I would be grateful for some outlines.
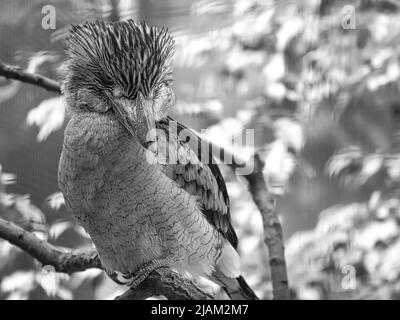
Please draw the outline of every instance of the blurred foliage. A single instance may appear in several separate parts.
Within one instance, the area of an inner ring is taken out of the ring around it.
[[[317,108],[327,108],[339,125],[344,124],[346,138],[344,148],[336,150],[326,165],[326,174],[339,178],[339,182],[344,188],[357,189],[367,186],[370,191],[367,201],[334,206],[322,211],[314,230],[296,233],[287,243],[287,253],[290,281],[296,296],[301,299],[398,299],[400,286],[399,261],[399,174],[400,163],[398,134],[400,126],[398,109],[399,93],[399,55],[400,43],[398,23],[399,13],[398,3],[392,1],[326,1],[314,15],[318,20],[318,41],[314,42],[308,54],[311,65],[310,71],[314,82],[321,94],[312,95],[311,112],[315,114]],[[342,29],[338,23],[347,13],[353,14],[356,29]]]
[[[400,260],[398,255],[400,248],[400,200],[396,198],[381,198],[381,194],[377,192],[372,195],[369,203],[354,203],[349,205],[332,207],[322,212],[319,220],[314,230],[310,231],[299,232],[288,241],[286,250],[290,281],[292,287],[299,299],[398,299],[400,295]]]
[[[63,55],[61,48],[69,24],[101,18],[111,20],[133,18],[168,27],[176,40],[175,69],[175,89],[178,99],[174,116],[197,130],[205,137],[247,159],[255,149],[261,154],[266,164],[264,174],[272,192],[277,195],[284,230],[290,238],[286,243],[290,282],[294,296],[303,299],[367,298],[397,298],[399,291],[399,210],[400,152],[399,147],[400,111],[399,76],[400,30],[399,5],[396,1],[380,0],[301,0],[295,1],[259,0],[176,0],[162,1],[106,0],[54,1],[57,11],[57,30],[31,36],[49,41],[43,47],[29,42],[30,47],[7,49],[9,56],[29,70],[57,78]],[[52,278],[31,260],[22,259],[19,250],[0,240],[0,298],[113,298],[121,289],[97,271],[88,271],[67,277],[51,273]],[[62,195],[54,189],[52,195],[42,197],[45,203],[35,205],[25,196],[6,192],[5,185],[15,181],[15,176],[2,173],[1,196],[1,216],[17,223],[58,245],[71,248],[90,244],[88,237],[65,212]],[[244,276],[260,296],[271,298],[267,253],[263,240],[262,222],[246,188],[228,169],[222,168],[227,181],[234,224],[239,234]],[[38,128],[36,140],[43,145],[56,135],[56,146],[62,145],[60,133],[68,117],[61,97],[42,96],[23,110],[26,126]],[[24,31],[34,22],[26,18],[33,13],[35,25],[40,23],[40,8],[43,2],[38,0],[20,6],[18,11],[5,0],[0,20],[7,30],[14,30],[17,20],[24,20]],[[0,105],[10,103],[21,93],[21,83],[11,82],[0,83]],[[254,145],[245,139],[244,129],[254,129]],[[350,277],[353,267],[355,271],[355,289]],[[315,226],[314,230],[292,233]]]

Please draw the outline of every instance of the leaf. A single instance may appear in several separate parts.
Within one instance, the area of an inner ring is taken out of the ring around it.
[[[362,158],[362,154],[361,150],[357,147],[353,147],[346,149],[342,150],[334,155],[332,157],[329,161],[327,165],[327,170],[329,175],[333,177],[337,176],[338,175],[346,168],[350,165],[356,160],[360,160]]]
[[[1,184],[5,185],[14,184],[16,182],[17,176],[15,174],[7,173],[2,173],[1,176]]]
[[[296,159],[294,155],[288,151],[288,147],[285,141],[281,139],[277,139],[272,144],[271,142],[270,147],[264,160],[265,164],[263,169],[263,173],[271,191],[276,194],[283,194],[287,189],[289,180],[291,175],[294,171],[296,167]]]
[[[75,273],[72,274],[70,280],[68,284],[71,289],[76,289],[83,284],[84,281],[88,280],[92,280],[103,274],[103,271],[99,269],[92,268],[81,272]]]
[[[281,101],[286,95],[287,91],[285,85],[284,85],[280,82],[267,82],[265,88],[265,94],[269,97],[276,100]]]
[[[20,87],[21,87],[21,83],[17,81],[12,81],[8,84],[3,86],[0,86],[0,105],[4,102],[13,98],[18,92]]]
[[[368,202],[368,206],[369,210],[373,211],[374,210],[378,209],[378,208],[380,204],[382,195],[380,191],[374,191],[371,195],[369,200]]]
[[[65,105],[63,97],[54,97],[43,101],[35,108],[29,111],[26,121],[29,126],[38,126],[40,130],[37,136],[38,142],[42,142],[53,132],[61,128],[64,122],[65,118]]]
[[[34,284],[35,274],[32,270],[28,271],[17,271],[7,276],[3,277],[2,282],[1,280],[0,287],[1,291],[7,293],[15,291],[29,292],[34,288]]]
[[[193,3],[192,2],[191,9],[191,13],[194,15],[208,15],[219,14],[228,12],[232,11],[234,3],[218,0],[201,0]]]
[[[362,248],[366,250],[371,250],[378,242],[378,241],[383,243],[388,244],[391,239],[397,236],[399,232],[399,228],[396,222],[390,219],[386,221],[380,222],[372,222],[368,224],[365,228],[358,231],[355,235],[354,242],[354,246]]]
[[[91,240],[91,238],[89,234],[87,233],[83,227],[77,224],[75,224],[74,229],[75,232],[79,235],[85,239],[87,239]]]
[[[397,156],[390,158],[385,161],[385,164],[388,176],[393,180],[396,181],[400,181],[400,157],[399,155],[395,155]]]
[[[15,199],[15,207],[22,215],[26,221],[35,222],[40,224],[45,222],[45,216],[41,210],[37,207],[31,203],[30,197],[29,195],[25,195],[23,196],[17,196]]]
[[[281,27],[277,33],[277,47],[278,49],[283,51],[294,37],[296,36],[303,30],[304,26],[304,20],[299,17],[291,17],[291,19],[286,19],[288,20],[283,21]]]
[[[272,82],[276,82],[280,80],[285,74],[286,70],[284,58],[282,54],[281,53],[277,53],[272,57],[264,67],[262,71],[264,76],[267,81]]]
[[[247,70],[253,68],[257,69],[262,67],[265,61],[265,53],[257,51],[243,50],[235,50],[230,52],[225,61],[225,65],[227,69],[231,72],[237,72]]]
[[[399,279],[400,273],[400,261],[399,257],[400,247],[400,241],[398,241],[388,249],[383,258],[381,261],[382,263],[379,270],[383,277],[385,281],[391,282],[395,282]]]
[[[398,80],[400,76],[400,69],[399,65],[397,61],[389,64],[387,67],[386,73],[375,76],[369,78],[367,82],[367,86],[369,90],[374,91],[378,90],[381,87],[385,86],[390,83]]]
[[[326,209],[320,213],[320,216],[315,231],[321,235],[325,235],[331,232],[338,230],[344,230],[346,231],[351,230],[358,226],[368,215],[367,209],[365,205],[357,203],[354,203],[343,206],[339,205]]]
[[[0,270],[2,270],[4,266],[6,266],[8,264],[13,262],[14,253],[18,251],[18,249],[10,243],[9,242],[4,240],[0,240]]]
[[[61,287],[58,287],[55,293],[56,297],[57,296],[63,300],[71,300],[73,299],[73,295],[72,291],[67,288],[63,287],[59,286]]]
[[[46,200],[51,208],[54,210],[59,210],[61,206],[65,205],[65,200],[63,195],[61,192],[57,192],[50,195],[46,198]]]
[[[55,222],[50,226],[49,231],[49,237],[54,240],[55,240],[62,234],[67,230],[73,227],[74,225],[75,224],[70,221],[63,221],[59,222]]]
[[[49,297],[53,298],[57,296],[63,299],[70,300],[73,298],[71,291],[63,287],[62,286],[62,282],[69,280],[70,276],[64,273],[55,272],[54,267],[46,268],[46,265],[40,272],[36,274],[35,280],[44,290]]]
[[[27,72],[32,73],[36,73],[39,66],[46,62],[55,62],[60,58],[55,54],[50,52],[44,51],[40,51],[35,53],[29,58],[28,65],[26,69]]]
[[[2,171],[2,167],[0,163],[0,185],[8,185],[13,184],[16,182],[17,176],[14,174],[10,173],[6,173]]]
[[[382,161],[384,160],[383,155],[379,154],[372,154],[367,156],[363,159],[362,168],[360,174],[360,176],[364,181],[368,179],[377,173],[382,167],[384,162]]]
[[[300,152],[303,147],[305,143],[305,139],[302,127],[300,123],[291,119],[287,118],[282,118],[275,121],[274,123],[275,137],[279,139],[285,143],[289,147],[293,148],[296,152]]]

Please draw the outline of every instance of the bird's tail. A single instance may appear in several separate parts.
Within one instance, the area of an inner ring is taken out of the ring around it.
[[[241,276],[235,279],[237,283],[237,284],[236,288],[228,287],[224,287],[225,292],[230,296],[232,300],[259,300],[259,299],[254,292],[250,287],[242,276]]]
[[[242,276],[240,276],[237,278],[229,278],[219,273],[213,275],[213,280],[220,284],[229,297],[233,300],[260,300],[250,287]]]
[[[212,275],[213,280],[220,284],[224,290],[230,297],[231,299],[238,300],[258,300],[258,298],[253,291],[246,282],[244,278],[240,275],[241,263],[239,255],[232,245],[229,243],[225,243],[220,256],[217,261],[215,270]]]

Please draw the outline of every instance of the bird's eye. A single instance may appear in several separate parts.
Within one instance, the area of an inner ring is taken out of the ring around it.
[[[159,89],[161,88],[155,88],[153,92],[153,96],[156,97],[159,95],[161,90]]]
[[[173,79],[169,79],[164,81],[164,85],[168,88],[170,87],[173,81],[171,80]]]

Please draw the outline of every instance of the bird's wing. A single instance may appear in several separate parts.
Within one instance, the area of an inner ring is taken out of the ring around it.
[[[191,130],[182,124],[169,117],[156,123],[157,135],[157,143],[147,147],[157,154],[158,161],[162,167],[165,174],[182,188],[191,194],[196,196],[204,214],[209,222],[219,230],[232,245],[236,250],[238,240],[231,221],[229,199],[224,179],[217,164],[215,164],[212,157],[210,144],[202,140]]]

